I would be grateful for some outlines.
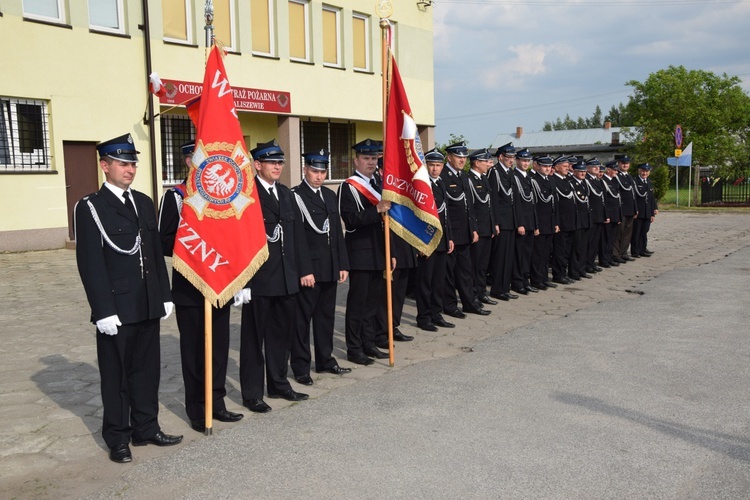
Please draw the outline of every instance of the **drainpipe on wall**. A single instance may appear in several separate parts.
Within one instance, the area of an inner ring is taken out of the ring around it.
[[[149,151],[151,162],[152,188],[152,198],[154,202],[154,206],[157,207],[161,196],[161,185],[157,167],[155,138],[154,111],[153,99],[149,93],[146,115],[144,117],[144,124],[148,126],[148,131],[150,139],[149,144]],[[143,32],[145,53],[146,71],[147,78],[152,72],[151,47],[148,0],[142,0],[143,22],[139,27]]]

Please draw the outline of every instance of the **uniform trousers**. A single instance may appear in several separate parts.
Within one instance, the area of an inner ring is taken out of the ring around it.
[[[471,260],[471,255],[470,244],[454,245],[454,251],[447,256],[447,264],[445,285],[443,285],[444,297],[443,305],[446,312],[452,312],[458,309],[457,304],[456,291],[457,289],[463,308],[469,308],[473,307],[474,298],[473,285],[473,272]]]
[[[618,231],[619,223],[611,223],[604,224],[603,235],[603,254],[600,258],[599,263],[609,265],[611,266],[614,261],[613,258],[613,250]]]
[[[180,334],[180,349],[183,379],[185,388],[185,407],[187,415],[190,420],[199,420],[204,419],[205,403],[205,387],[204,383],[205,367],[205,356],[204,307],[177,305],[176,310],[177,323]],[[220,309],[212,308],[212,390],[213,412],[226,410],[224,399],[226,392],[225,388],[229,346],[229,332],[231,305],[227,304]]]
[[[128,443],[131,438],[139,441],[149,439],[160,431],[158,420],[158,393],[160,377],[160,356],[159,319],[154,319],[131,324],[125,324],[118,327],[118,333],[112,336],[96,331],[97,352],[101,381],[101,391],[103,407],[103,418],[102,437],[109,448]]]
[[[575,231],[561,231],[554,235],[553,240],[552,263],[552,274],[553,280],[559,281],[566,277],[568,268],[573,238]]]
[[[492,242],[493,238],[490,236],[480,236],[477,242],[471,244],[470,248],[471,260],[473,267],[473,297],[477,298],[487,293],[487,273],[489,266],[491,255]]]
[[[514,261],[514,238],[515,230],[505,230],[501,228],[500,232],[493,239],[491,253],[491,261],[493,280],[491,291],[492,295],[498,295],[510,292],[510,288],[512,277],[512,272]]]
[[[585,273],[586,260],[588,255],[588,238],[589,228],[583,228],[581,229],[576,229],[573,233],[572,245],[570,255],[568,270],[568,276],[574,279],[578,278]]]
[[[399,326],[402,314],[410,278],[412,268],[397,268],[392,272],[391,291],[391,298],[393,321],[393,325],[394,329]],[[384,305],[377,310],[375,328],[375,344],[384,344],[388,342],[388,334],[387,309]],[[388,292],[384,289],[384,300]]]
[[[375,337],[378,333],[378,309],[384,307],[385,301],[385,285],[382,270],[350,270],[349,275],[350,285],[347,297],[347,303],[345,317],[345,335],[348,355],[363,354],[365,349],[375,348]]]
[[[418,326],[424,326],[443,319],[441,314],[443,310],[443,299],[446,275],[447,253],[443,251],[435,251],[428,257],[418,257],[416,289],[417,321]]]
[[[295,323],[297,303],[297,294],[279,296],[253,296],[250,302],[243,305],[241,327],[240,362],[240,381],[243,400],[263,399],[264,379],[264,363],[268,392],[277,394],[292,389],[287,377],[288,356],[291,346],[291,338]]]
[[[596,268],[596,262],[597,256],[601,256],[603,252],[602,248],[603,230],[604,223],[592,223],[590,230],[589,228],[588,243],[588,253],[585,268],[588,269]]]
[[[315,364],[316,370],[321,371],[338,365],[332,355],[337,286],[337,281],[330,282],[316,282],[314,287],[301,287],[298,297],[298,309],[295,322],[295,333],[292,337],[290,365],[295,376],[309,375],[311,359],[310,338],[310,323],[312,319],[312,332],[315,354]]]
[[[627,256],[632,237],[634,216],[623,216],[622,222],[618,225],[617,234],[613,250],[613,256],[622,258]]]
[[[514,265],[512,271],[512,276],[511,289],[524,289],[530,286],[529,280],[531,261],[533,251],[534,237],[533,232],[527,231],[525,235],[521,235],[516,232],[514,244],[515,248],[514,255]]]
[[[639,255],[643,254],[647,247],[647,233],[650,228],[650,218],[635,218],[633,225],[633,231],[631,239],[631,255]]]
[[[553,234],[540,234],[533,237],[533,246],[530,270],[530,283],[543,284],[549,280],[549,264],[552,248]]]

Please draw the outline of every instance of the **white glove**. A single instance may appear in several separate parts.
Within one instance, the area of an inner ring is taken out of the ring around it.
[[[251,289],[246,288],[241,290],[236,294],[234,296],[234,306],[238,307],[251,301]]]
[[[172,302],[164,302],[165,315],[160,319],[165,320],[172,314],[172,313],[174,309],[174,303]]]
[[[101,332],[108,335],[113,336],[119,332],[117,327],[122,325],[119,319],[118,315],[113,315],[102,319],[97,321],[96,322],[97,329]]]

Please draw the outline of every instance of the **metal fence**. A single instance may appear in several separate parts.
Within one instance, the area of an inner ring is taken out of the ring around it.
[[[750,178],[746,177],[741,177],[737,179],[729,179],[706,177],[701,177],[701,205],[743,205],[750,206]]]

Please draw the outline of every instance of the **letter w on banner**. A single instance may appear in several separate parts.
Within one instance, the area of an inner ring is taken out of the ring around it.
[[[393,202],[389,211],[390,226],[393,231],[423,254],[429,256],[439,244],[442,232],[427,170],[424,164],[424,156],[403,84],[394,57],[390,55],[391,75],[386,118],[386,133],[384,149],[384,177],[382,198]]]
[[[268,252],[262,214],[252,171],[252,162],[247,152],[234,104],[233,92],[226,75],[220,50],[215,45],[209,54],[204,77],[197,131],[196,146],[187,182],[184,201],[174,247],[173,266],[199,290],[209,302],[219,307],[227,303],[249,280],[268,258]]]

